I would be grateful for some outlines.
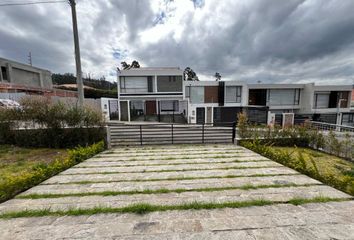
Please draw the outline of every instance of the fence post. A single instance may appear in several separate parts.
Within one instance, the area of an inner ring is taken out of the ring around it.
[[[143,145],[142,132],[142,125],[139,125],[140,129],[140,144]]]
[[[232,143],[234,144],[235,143],[236,133],[236,122],[233,122],[232,127]]]
[[[205,132],[204,126],[204,122],[202,125],[202,142],[204,145],[204,130]]]
[[[171,135],[172,145],[174,142],[174,131],[173,124],[171,124]]]

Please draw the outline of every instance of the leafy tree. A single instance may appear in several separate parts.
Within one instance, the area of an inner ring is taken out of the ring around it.
[[[122,69],[124,70],[128,70],[132,68],[140,68],[140,65],[138,61],[134,60],[131,64],[129,64],[126,62],[125,61],[121,62]]]
[[[220,81],[221,80],[221,76],[220,73],[216,72],[214,76],[216,79],[216,81]]]
[[[184,75],[184,80],[191,81],[199,81],[198,77],[194,71],[189,67],[185,68],[185,69],[183,73]]]
[[[121,63],[122,69],[125,70],[129,69],[130,68],[130,64],[128,64],[124,61],[122,62]]]

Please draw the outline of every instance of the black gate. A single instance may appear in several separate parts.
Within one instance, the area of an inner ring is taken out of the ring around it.
[[[111,123],[109,127],[109,137],[111,146],[128,145],[138,145],[161,144],[187,144],[189,143],[193,144],[214,143],[234,143],[236,132],[236,124],[234,123],[223,123],[224,126],[216,126],[213,124],[190,124],[186,125],[180,124],[117,124]]]

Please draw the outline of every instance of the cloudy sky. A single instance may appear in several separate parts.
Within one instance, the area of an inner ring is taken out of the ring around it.
[[[142,66],[178,66],[183,69],[188,66],[195,70],[201,80],[212,80],[215,72],[220,72],[223,80],[242,80],[250,82],[315,82],[321,84],[352,84],[354,77],[354,0],[348,0],[126,0],[77,0],[78,19],[83,69],[84,73],[96,77],[104,76],[108,79],[115,80],[116,68],[122,61],[138,60]],[[27,63],[28,51],[32,52],[34,65],[60,73],[75,72],[73,42],[70,6],[66,3],[56,3],[24,6],[0,7],[0,56]],[[17,2],[31,2],[39,0],[0,0],[0,3]]]

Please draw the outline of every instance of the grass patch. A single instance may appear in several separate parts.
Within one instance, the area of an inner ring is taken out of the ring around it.
[[[258,153],[284,165],[289,167],[331,186],[354,196],[354,177],[351,172],[354,170],[354,163],[338,157],[308,148],[286,147],[280,147],[264,145],[256,141],[252,142],[243,142],[242,144],[246,147]]]
[[[25,148],[8,145],[0,145],[0,185],[4,183],[8,178],[13,178],[17,176],[31,172],[40,164],[49,164],[53,163],[56,159],[61,158],[65,158],[67,155],[67,151],[64,149],[33,148]]]
[[[73,197],[96,196],[115,196],[122,195],[145,194],[159,194],[172,193],[195,192],[209,192],[231,190],[251,190],[269,188],[275,188],[298,187],[304,187],[313,186],[319,184],[279,184],[257,185],[247,184],[242,186],[230,187],[199,188],[191,189],[165,189],[165,188],[154,190],[146,189],[148,190],[120,191],[112,191],[92,192],[78,193],[56,194],[30,194],[17,196],[16,198],[21,199],[33,199],[50,198]]]
[[[174,169],[168,170],[151,170],[135,171],[121,172],[117,171],[107,172],[97,172],[77,173],[68,173],[64,175],[78,175],[105,174],[111,174],[140,173],[151,173],[170,172],[179,172],[198,171],[205,171],[220,170],[224,170],[243,169],[250,169],[269,168],[281,168],[284,166],[241,166],[239,167],[228,167],[212,168],[208,168],[184,169],[180,169],[172,170]]]
[[[196,210],[209,209],[234,208],[238,208],[260,206],[264,206],[276,204],[290,204],[299,205],[307,203],[311,203],[341,201],[345,201],[349,199],[322,198],[302,199],[295,198],[288,201],[282,202],[276,202],[262,199],[245,201],[240,201],[220,203],[215,203],[195,202],[183,204],[175,205],[154,205],[146,203],[133,204],[128,206],[119,208],[103,207],[97,207],[90,209],[74,209],[58,211],[51,211],[50,209],[38,210],[27,210],[15,212],[11,212],[0,214],[1,219],[28,217],[60,216],[68,216],[91,215],[97,214],[120,213],[125,213],[144,214],[152,212],[160,211],[181,210]]]
[[[16,172],[7,172],[9,168],[2,169],[5,174],[1,176],[0,187],[0,202],[6,201],[21,192],[40,183],[41,182],[78,163],[96,154],[104,149],[104,143],[101,142],[85,148],[77,148],[73,150],[69,150],[68,153],[63,154],[61,158],[59,158],[37,162],[35,164],[25,161],[21,168],[11,168]],[[51,151],[47,149],[22,149],[21,152],[22,156],[30,156],[34,158],[36,154],[43,151],[47,153]],[[1,157],[2,163],[7,162],[3,159],[9,159],[10,163],[12,159],[9,155],[13,151],[7,147],[2,147],[2,152]],[[39,155],[38,159],[46,158]],[[26,166],[26,170],[19,170]],[[50,150],[54,152],[59,150]],[[12,161],[16,162],[16,160],[12,160]],[[49,156],[54,156],[53,154]]]
[[[121,180],[117,180],[97,181],[81,181],[62,183],[42,183],[42,185],[61,185],[80,184],[84,184],[105,183],[126,182],[140,182],[161,181],[170,181],[187,180],[208,179],[212,179],[233,178],[254,177],[266,177],[283,176],[287,176],[302,175],[298,173],[290,173],[288,174],[259,174],[239,175],[232,175],[218,176],[198,177],[174,177],[166,178],[146,179],[141,179]]]

